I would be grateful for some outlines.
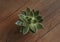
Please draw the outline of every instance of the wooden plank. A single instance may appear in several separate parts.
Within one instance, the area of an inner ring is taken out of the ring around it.
[[[36,42],[60,42],[60,25],[59,23],[56,27],[55,26],[53,30],[52,30],[47,34]]]
[[[20,8],[26,4],[28,0],[25,1],[21,0],[0,0],[0,22],[11,15],[12,15],[13,11],[14,12],[19,8]],[[2,19],[1,20],[1,18],[2,18]]]
[[[26,0],[25,2],[24,0],[20,0],[20,1],[19,0],[11,0],[11,1],[9,0],[9,1],[7,1],[8,2],[8,5],[6,5],[7,3],[6,3],[6,0],[5,1],[4,0],[2,1],[2,0],[0,0],[1,3],[5,2],[5,5],[3,4],[3,6],[0,7],[4,7],[4,8],[2,8],[2,9],[0,8],[1,10],[0,11],[2,10],[2,12],[0,12],[0,13],[2,13],[0,14],[0,40],[1,42],[35,42],[35,41],[38,41],[40,39],[40,37],[42,37],[45,33],[47,33],[48,31],[51,30],[54,26],[56,26],[58,23],[60,23],[60,19],[59,18],[60,18],[60,5],[59,4],[60,3],[60,0],[38,0],[38,1],[37,0]],[[17,32],[17,26],[14,24],[17,20],[18,19],[18,16],[17,15],[19,14],[22,9],[26,9],[26,7],[29,7],[33,9],[39,9],[41,13],[42,16],[43,16],[44,21],[43,21],[44,29],[37,32],[37,33],[34,34],[33,36],[30,32],[29,34],[26,35],[23,35],[20,33]],[[8,8],[7,6],[9,6]],[[6,7],[6,9],[4,9]],[[8,11],[9,9],[10,11]],[[9,12],[11,12],[10,14]],[[12,3],[10,4],[10,3]],[[17,4],[15,5],[15,4]],[[17,6],[15,7],[15,6]],[[12,7],[10,8],[10,7]],[[7,12],[5,13],[5,12]],[[1,14],[3,14],[1,15]],[[11,5],[12,4],[12,5]],[[5,5],[6,5],[6,6]],[[11,9],[11,10],[10,9]],[[12,15],[11,15],[12,14]],[[7,18],[6,17],[7,17]],[[5,18],[6,18],[6,19]],[[4,19],[5,19],[5,20]]]

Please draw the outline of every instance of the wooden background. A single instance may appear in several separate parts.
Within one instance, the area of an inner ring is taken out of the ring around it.
[[[0,42],[57,42],[58,41],[59,42],[60,40],[60,32],[59,34],[60,30],[60,24],[59,26],[60,22],[60,0],[0,0]],[[16,22],[18,18],[18,14],[19,14],[21,10],[25,10],[28,6],[29,8],[37,10],[38,9],[40,11],[42,16],[44,20],[42,24],[44,25],[44,29],[42,29],[37,32],[33,35],[30,33],[26,34],[28,35],[22,35],[20,32],[19,34],[17,30],[18,26],[15,25],[15,21]],[[57,38],[57,36],[58,36],[58,37]]]

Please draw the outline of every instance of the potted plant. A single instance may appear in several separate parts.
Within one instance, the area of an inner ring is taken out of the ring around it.
[[[20,27],[19,31],[25,35],[26,34],[29,32],[35,33],[36,32],[40,29],[44,28],[43,27],[41,23],[43,21],[42,17],[39,12],[39,10],[36,10],[36,11],[33,9],[31,9],[27,8],[26,11],[22,11],[19,15],[18,14],[19,20],[16,20],[18,21],[14,24],[21,26]]]

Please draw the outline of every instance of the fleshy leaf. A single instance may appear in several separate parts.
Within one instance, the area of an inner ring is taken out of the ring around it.
[[[21,32],[25,35],[26,34],[29,32],[29,28],[27,28],[23,26],[22,27],[20,31]]]
[[[21,14],[26,15],[26,12],[25,11],[21,11]]]
[[[30,9],[28,8],[25,10],[28,12],[30,12]]]
[[[39,15],[39,11],[37,10],[38,11],[34,11],[34,15],[37,16]]]
[[[38,24],[37,27],[39,29],[43,29],[43,28],[42,24]]]
[[[32,11],[30,12],[30,16],[33,16],[34,15]]]
[[[36,25],[35,24],[31,24],[30,26],[30,30],[34,33],[36,32],[37,28],[35,27]]]
[[[24,19],[25,17],[25,15],[24,14],[20,14],[19,17],[20,19]]]
[[[41,23],[43,20],[41,16],[37,16],[36,19],[37,17],[37,21]]]
[[[26,16],[22,14],[19,15],[19,20],[20,18],[23,22],[24,21],[26,20]]]
[[[22,21],[19,21],[19,20],[14,24],[22,26],[20,25],[22,25]]]

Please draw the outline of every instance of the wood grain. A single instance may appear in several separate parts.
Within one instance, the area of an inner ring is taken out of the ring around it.
[[[57,25],[60,24],[60,7],[59,3],[60,5],[60,0],[0,0],[0,42],[40,42],[40,39],[45,35]],[[21,12],[19,11],[25,10],[28,6],[29,8],[37,10],[37,9],[40,10],[42,16],[44,20],[43,22],[44,28],[45,29],[42,29],[37,32],[33,35],[30,33],[26,34],[28,35],[22,35],[20,32],[19,34],[17,30],[18,26],[15,25],[16,20],[17,22],[18,16],[17,15]]]
[[[57,26],[48,33],[43,37],[36,42],[60,42],[60,32],[59,34],[60,30],[60,24],[57,25]],[[57,30],[57,28],[58,28],[58,29]]]

